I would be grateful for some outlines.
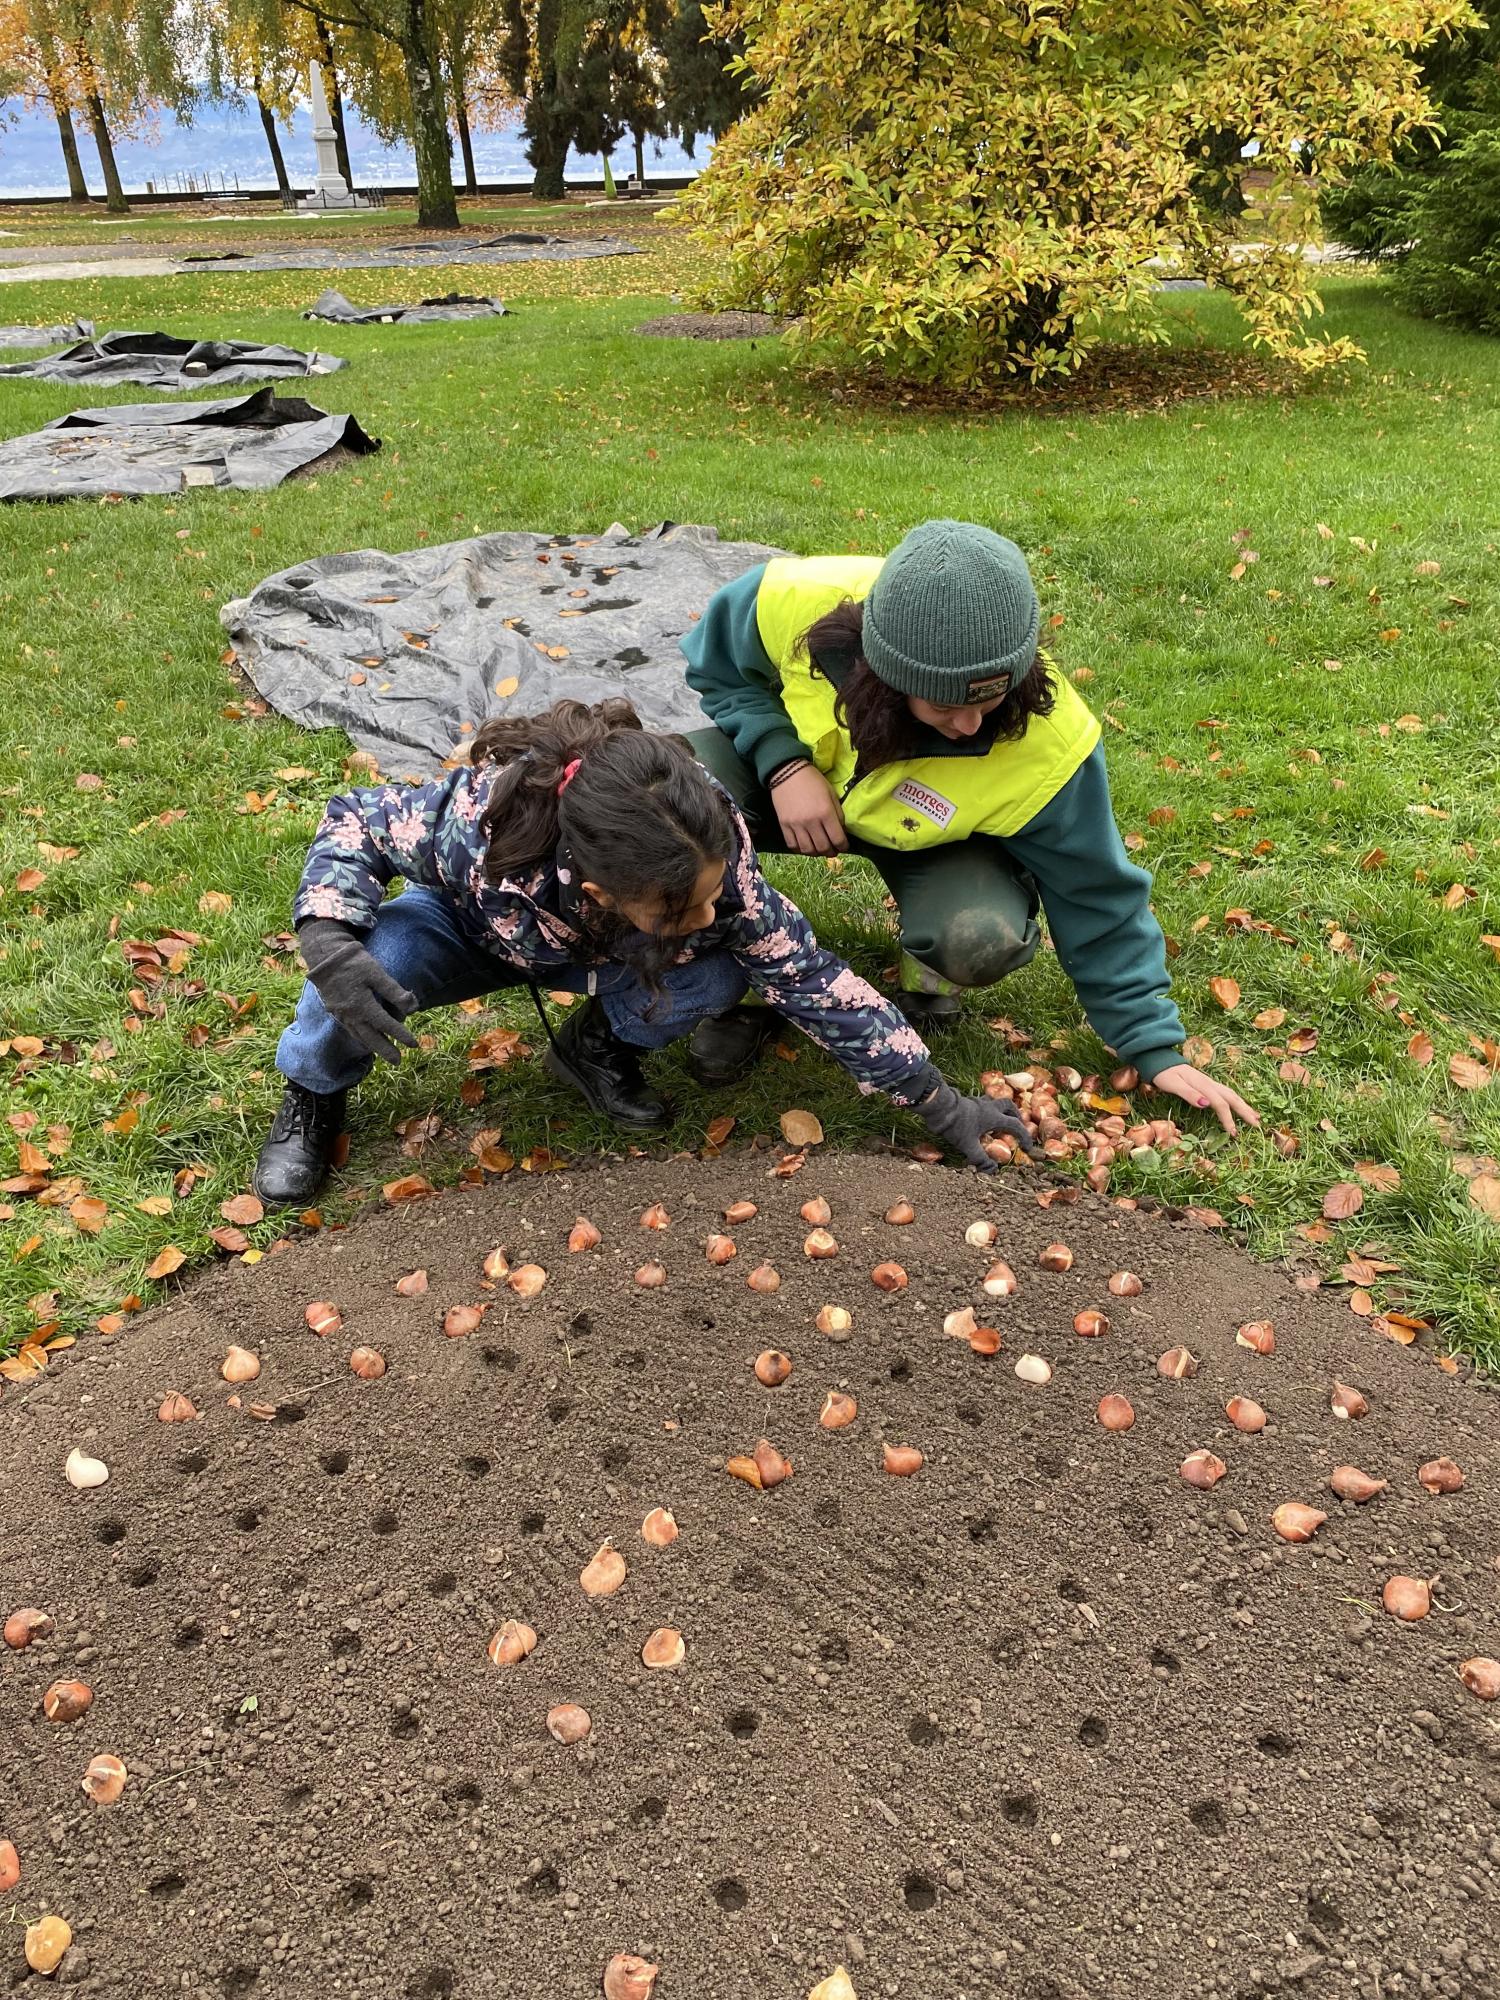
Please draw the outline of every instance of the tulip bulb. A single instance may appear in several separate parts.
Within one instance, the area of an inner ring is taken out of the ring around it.
[[[968,1336],[969,1345],[975,1354],[989,1356],[996,1354],[1003,1344],[998,1329],[983,1325],[976,1325]]]
[[[762,1490],[764,1485],[759,1468],[753,1457],[742,1454],[730,1457],[726,1462],[725,1470],[732,1476],[750,1485],[756,1490]]]
[[[163,1400],[158,1409],[157,1415],[160,1422],[168,1424],[195,1420],[199,1412],[188,1398],[176,1392],[171,1392]]]
[[[782,1455],[764,1436],[757,1443],[752,1454],[753,1462],[760,1476],[762,1487],[769,1489],[792,1477],[793,1463]]]
[[[1275,1350],[1275,1335],[1271,1323],[1266,1321],[1255,1321],[1242,1324],[1235,1335],[1237,1343],[1264,1357],[1272,1354]]]
[[[22,1650],[31,1644],[49,1637],[54,1629],[54,1621],[48,1613],[33,1607],[22,1607],[11,1613],[5,1621],[3,1635],[6,1646],[13,1650]]]
[[[1190,1485],[1201,1490],[1207,1490],[1217,1484],[1227,1473],[1226,1463],[1210,1451],[1200,1449],[1190,1454],[1182,1463],[1179,1469],[1181,1478]]]
[[[43,1710],[48,1720],[60,1724],[72,1723],[88,1711],[94,1699],[92,1688],[79,1680],[60,1680],[52,1683],[46,1690],[42,1699]]]
[[[643,1646],[641,1658],[647,1669],[670,1670],[680,1666],[685,1656],[685,1643],[680,1632],[672,1628],[659,1628],[650,1635]]]
[[[634,1954],[620,1953],[612,1957],[605,1969],[603,1984],[605,2000],[650,2000],[660,1967]]]
[[[1368,1413],[1369,1407],[1368,1401],[1358,1389],[1335,1380],[1332,1385],[1330,1402],[1332,1414],[1336,1419],[1349,1420],[1362,1418]]]
[[[671,1223],[670,1215],[663,1205],[658,1202],[649,1206],[640,1216],[640,1226],[646,1229],[658,1231],[668,1228]]]
[[[445,1335],[450,1338],[464,1337],[474,1332],[481,1324],[485,1308],[479,1305],[461,1304],[450,1307],[445,1314],[442,1329]]]
[[[1034,1354],[1023,1354],[1016,1362],[1014,1371],[1018,1378],[1033,1385],[1044,1386],[1051,1381],[1053,1374],[1051,1366],[1044,1358]]]
[[[1013,1295],[1017,1289],[1017,1278],[1012,1268],[1002,1260],[994,1263],[987,1272],[982,1287],[987,1296],[997,1299]]]
[[[1045,1246],[1037,1259],[1040,1267],[1050,1272],[1063,1273],[1072,1268],[1074,1261],[1074,1254],[1065,1243],[1053,1243]]]
[[[785,1352],[777,1350],[766,1350],[759,1355],[754,1364],[754,1372],[757,1379],[762,1385],[771,1388],[780,1387],[792,1373],[792,1361]]]
[[[537,1634],[530,1625],[515,1619],[507,1619],[488,1642],[487,1655],[492,1663],[503,1666],[518,1664],[530,1655],[537,1643]]]
[[[1382,1600],[1385,1610],[1391,1615],[1406,1622],[1416,1622],[1429,1614],[1431,1604],[1430,1589],[1426,1581],[1397,1574],[1389,1579],[1383,1589]]]
[[[1135,1273],[1128,1271],[1118,1271],[1109,1278],[1107,1288],[1112,1295],[1119,1297],[1135,1297],[1140,1295],[1144,1289],[1142,1280]]]
[[[709,1235],[705,1244],[705,1254],[708,1261],[717,1266],[721,1266],[737,1257],[737,1246],[733,1238],[725,1234],[716,1232]]]
[[[1226,1415],[1235,1428],[1246,1434],[1254,1434],[1264,1430],[1267,1420],[1266,1412],[1261,1405],[1249,1398],[1238,1396],[1231,1399],[1225,1406]]]
[[[978,1324],[973,1308],[967,1306],[955,1310],[946,1315],[943,1322],[943,1334],[950,1338],[969,1339]]]
[[[915,1222],[915,1209],[909,1201],[901,1200],[891,1205],[884,1213],[883,1220],[888,1224],[894,1226],[905,1226]]]
[[[404,1297],[415,1297],[424,1295],[428,1289],[428,1272],[424,1269],[418,1269],[404,1275],[395,1282],[395,1289],[398,1295]]]
[[[1463,1471],[1451,1458],[1444,1456],[1429,1461],[1420,1468],[1417,1476],[1420,1483],[1429,1494],[1436,1496],[1454,1493],[1462,1489],[1465,1483]]]
[[[896,1263],[887,1261],[877,1265],[871,1272],[872,1281],[878,1289],[889,1294],[906,1289],[909,1277],[903,1267]]]
[[[895,1476],[911,1476],[918,1472],[925,1462],[924,1456],[919,1449],[908,1446],[894,1446],[886,1444],[883,1449],[883,1468],[886,1473]]]
[[[255,1353],[238,1346],[230,1346],[219,1373],[223,1379],[235,1384],[242,1384],[257,1379],[261,1370],[261,1361]]]
[[[738,1200],[727,1206],[723,1212],[723,1219],[732,1226],[752,1219],[758,1214],[758,1205],[748,1200]]]
[[[1132,1406],[1124,1395],[1115,1393],[1103,1397],[1098,1406],[1097,1415],[1099,1423],[1109,1431],[1122,1432],[1132,1427],[1135,1421],[1135,1414]]]
[[[21,1871],[18,1853],[13,1843],[5,1839],[0,1839],[0,1895],[7,1895],[20,1881]]]
[[[306,1306],[304,1315],[306,1323],[312,1331],[320,1337],[325,1337],[339,1331],[342,1326],[342,1316],[338,1306],[328,1301],[315,1301]]]
[[[991,1248],[998,1239],[998,1227],[992,1220],[980,1219],[970,1223],[965,1230],[965,1243],[970,1247],[984,1249]]]
[[[482,1267],[484,1276],[492,1281],[497,1283],[506,1279],[510,1273],[510,1262],[504,1250],[498,1246],[485,1255]]]
[[[600,1230],[587,1217],[579,1216],[569,1233],[567,1244],[568,1251],[574,1254],[586,1252],[598,1247],[602,1239]]]
[[[825,1336],[839,1340],[847,1338],[852,1326],[852,1316],[847,1310],[837,1305],[825,1304],[819,1311],[815,1320],[816,1329]]]
[[[78,1448],[74,1448],[69,1454],[64,1467],[65,1475],[71,1485],[77,1490],[87,1490],[103,1485],[109,1478],[109,1468],[103,1461],[92,1457]]]
[[[772,1295],[780,1289],[781,1281],[779,1272],[768,1262],[763,1262],[750,1272],[746,1281],[748,1288],[761,1295]]]
[[[636,1269],[634,1277],[637,1286],[646,1289],[659,1289],[667,1283],[667,1273],[664,1266],[652,1259]]]
[[[808,1994],[807,2000],[857,2000],[856,1992],[844,1968],[841,1964],[830,1976],[816,1985]]]
[[[108,1754],[98,1754],[90,1761],[82,1781],[82,1789],[96,1805],[105,1806],[115,1803],[123,1793],[127,1779],[127,1768],[119,1758]]]
[[[1277,1536],[1290,1543],[1304,1543],[1310,1540],[1329,1517],[1320,1510],[1298,1503],[1282,1503],[1273,1513],[1272,1524]]]
[[[624,1585],[627,1573],[624,1559],[606,1542],[580,1574],[580,1582],[586,1594],[596,1598],[612,1596]]]
[[[54,1972],[71,1945],[72,1933],[70,1926],[60,1917],[48,1914],[27,1927],[24,1939],[24,1951],[27,1963],[32,1970],[46,1976]]]
[[[640,1532],[642,1539],[652,1546],[663,1547],[670,1545],[678,1538],[679,1530],[670,1510],[658,1507],[650,1511],[644,1519]]]
[[[825,1227],[831,1220],[832,1211],[827,1201],[820,1197],[815,1197],[803,1202],[800,1211],[801,1218],[810,1225],[817,1227]]]
[[[592,1727],[591,1719],[586,1711],[576,1704],[559,1704],[549,1709],[545,1718],[545,1725],[550,1735],[560,1744],[571,1745],[581,1741],[589,1735]]]
[[[533,1263],[522,1265],[511,1272],[506,1282],[514,1294],[524,1300],[536,1297],[545,1287],[547,1280],[545,1268]]]
[[[1182,1380],[1196,1375],[1198,1362],[1185,1347],[1178,1346],[1168,1350],[1158,1359],[1157,1372],[1167,1379]]]
[[[1387,1480],[1374,1478],[1357,1466],[1341,1465],[1333,1469],[1328,1481],[1329,1488],[1339,1497],[1357,1504],[1364,1504],[1388,1488]]]
[[[814,1228],[805,1239],[803,1247],[804,1253],[811,1260],[824,1260],[836,1256],[839,1251],[839,1245],[831,1232],[824,1228]]]
[[[1090,1338],[1099,1337],[1108,1333],[1111,1324],[1109,1318],[1101,1311],[1089,1309],[1079,1312],[1075,1317],[1073,1323],[1075,1333],[1081,1337]]]
[[[1481,1700],[1492,1701],[1500,1698],[1500,1660],[1484,1656],[1477,1656],[1462,1663],[1458,1670],[1459,1677],[1467,1689]]]
[[[857,1415],[857,1405],[854,1398],[841,1392],[830,1390],[826,1395],[819,1417],[820,1426],[826,1430],[837,1430],[852,1424]]]
[[[377,1380],[385,1376],[387,1365],[384,1358],[377,1350],[363,1345],[355,1348],[350,1354],[350,1367],[359,1379],[369,1381]]]

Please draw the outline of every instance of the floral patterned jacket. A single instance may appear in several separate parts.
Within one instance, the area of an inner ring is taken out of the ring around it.
[[[331,799],[310,849],[294,905],[294,920],[331,919],[364,933],[372,927],[390,882],[397,877],[438,890],[452,902],[479,948],[489,950],[522,977],[546,984],[549,969],[608,962],[584,923],[577,886],[560,860],[522,879],[491,883],[484,872],[487,841],[480,824],[497,771],[491,766],[456,770],[426,784],[352,790]],[[882,1092],[903,1107],[918,1103],[941,1081],[922,1040],[895,1007],[816,939],[804,915],[765,880],[743,819],[731,804],[736,840],[712,927],[684,939],[680,964],[719,949],[730,953],[760,996],[848,1070],[863,1092]]]

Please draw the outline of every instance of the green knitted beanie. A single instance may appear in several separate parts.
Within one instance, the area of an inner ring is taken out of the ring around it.
[[[886,558],[863,604],[863,654],[879,680],[908,695],[947,707],[989,701],[1004,695],[1033,664],[1040,630],[1040,606],[1024,555],[1013,542],[977,524],[938,518],[915,527]]]

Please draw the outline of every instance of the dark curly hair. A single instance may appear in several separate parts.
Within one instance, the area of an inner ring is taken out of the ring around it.
[[[879,679],[862,652],[863,604],[847,599],[810,626],[802,639],[815,670],[832,679],[819,664],[821,658],[840,659],[848,663],[837,684],[836,719],[848,733],[857,756],[856,778],[920,755],[920,724],[911,716],[906,695]],[[1032,718],[1051,713],[1056,698],[1050,668],[1039,650],[1025,674],[1016,679],[986,723],[992,742],[1021,738]]]

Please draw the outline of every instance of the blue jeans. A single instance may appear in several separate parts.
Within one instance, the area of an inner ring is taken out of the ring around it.
[[[388,973],[416,996],[418,1010],[453,1004],[525,983],[521,974],[482,946],[462,926],[453,903],[432,889],[413,887],[384,904],[364,943]],[[616,1037],[639,1048],[658,1049],[689,1033],[700,1020],[726,1012],[742,999],[748,986],[744,975],[730,954],[718,950],[667,972],[656,995],[628,968],[614,964],[551,967],[538,971],[538,983],[557,990],[589,992],[591,978]],[[371,1071],[376,1060],[332,1018],[311,980],[304,987],[294,1018],[279,1040],[275,1065],[284,1076],[318,1094],[349,1089]]]

